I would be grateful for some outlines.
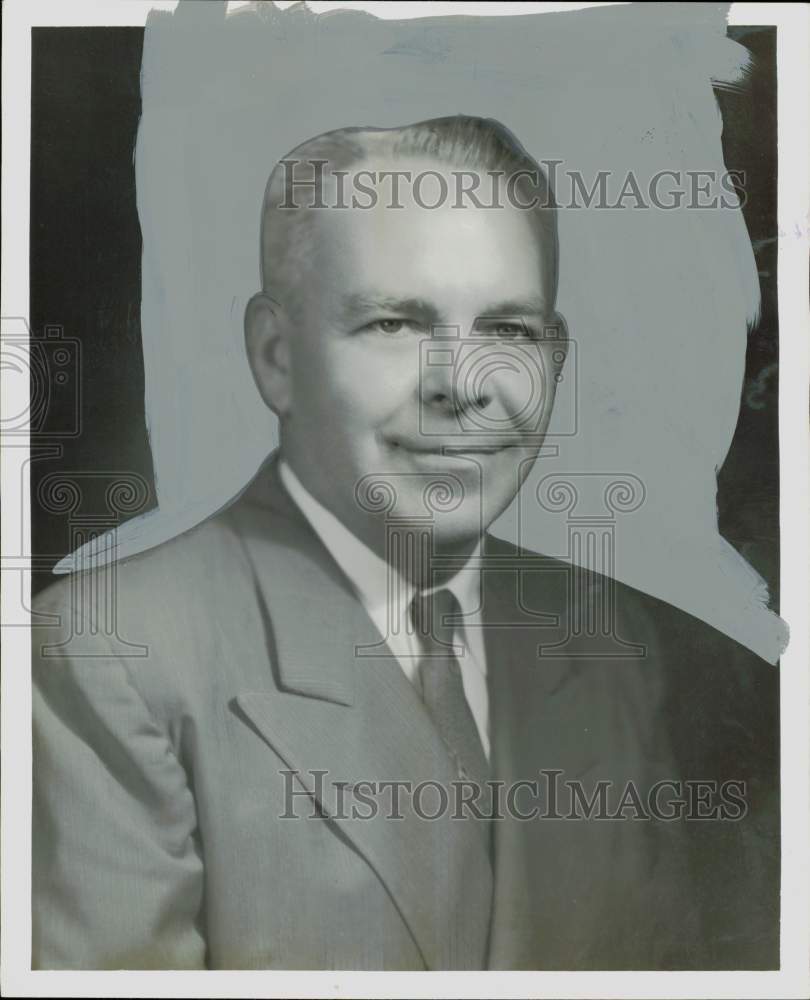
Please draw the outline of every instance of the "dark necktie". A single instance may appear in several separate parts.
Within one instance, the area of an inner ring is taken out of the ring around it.
[[[424,702],[462,778],[475,782],[482,788],[482,797],[478,800],[479,810],[488,811],[489,791],[484,784],[489,776],[489,765],[482,745],[477,726],[464,693],[461,668],[452,646],[454,626],[453,620],[459,613],[458,601],[449,589],[444,589],[426,594],[417,594],[412,601],[411,614],[423,654],[418,666]]]

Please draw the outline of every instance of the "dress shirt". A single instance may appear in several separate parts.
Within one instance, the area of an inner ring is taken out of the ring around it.
[[[309,493],[286,462],[281,460],[279,470],[283,485],[354,589],[359,600],[382,636],[410,682],[420,689],[418,666],[421,654],[420,644],[410,617],[410,606],[417,589],[412,584],[394,574],[389,564],[362,542],[336,517]],[[448,581],[435,589],[449,588],[456,597],[464,620],[454,628],[453,642],[461,669],[464,691],[479,733],[485,753],[489,758],[488,703],[485,649],[482,630],[480,568],[469,565],[460,570]],[[473,564],[480,552],[480,541],[470,559]]]

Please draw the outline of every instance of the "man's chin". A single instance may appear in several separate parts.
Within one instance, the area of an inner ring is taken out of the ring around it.
[[[390,525],[387,540],[387,558],[401,575],[409,579],[419,587],[431,587],[451,578],[463,568],[478,546],[485,528],[480,519],[444,518],[440,516],[429,520],[406,518]]]
[[[475,509],[468,511],[455,511],[444,514],[435,514],[429,523],[434,552],[456,552],[471,551],[478,543],[488,528],[490,522],[478,505],[469,504]]]

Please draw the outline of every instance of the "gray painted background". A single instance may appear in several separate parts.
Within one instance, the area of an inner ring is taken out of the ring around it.
[[[136,156],[139,213],[143,235],[142,324],[147,411],[159,509],[118,529],[117,556],[143,550],[200,522],[239,492],[277,440],[275,422],[258,397],[244,356],[241,314],[258,283],[258,212],[267,175],[278,158],[308,136],[344,125],[390,126],[458,112],[500,119],[538,160],[563,160],[558,171],[577,170],[588,180],[608,169],[615,194],[631,169],[643,189],[657,170],[723,170],[720,118],[711,83],[739,79],[748,53],[725,37],[725,5],[641,5],[503,18],[434,18],[394,22],[340,10],[319,17],[301,7],[279,12],[270,4],[225,18],[223,3],[180,4],[175,14],[151,13],[144,38],[141,121]],[[732,440],[740,398],[748,326],[756,320],[759,290],[753,254],[740,210],[642,209],[560,211],[560,304],[576,347],[560,388],[545,455],[516,502],[495,526],[496,533],[556,556],[569,556],[570,521],[600,505],[605,482],[625,481],[634,499],[614,505],[615,576],[702,618],[773,661],[787,637],[784,623],[768,609],[765,583],[717,531],[716,473]],[[580,506],[552,511],[538,503],[537,487],[551,475],[575,484]]]

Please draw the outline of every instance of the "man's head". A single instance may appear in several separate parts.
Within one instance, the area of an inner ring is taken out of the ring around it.
[[[366,542],[379,549],[384,518],[430,519],[438,548],[465,550],[510,503],[538,452],[547,425],[565,349],[565,324],[555,309],[558,252],[555,211],[544,173],[503,126],[494,121],[459,116],[393,129],[344,129],[309,140],[280,161],[268,181],[262,216],[262,292],[252,298],[246,313],[246,339],[255,379],[264,399],[280,418],[282,454],[310,492]],[[394,499],[376,511],[374,499],[384,494]]]

